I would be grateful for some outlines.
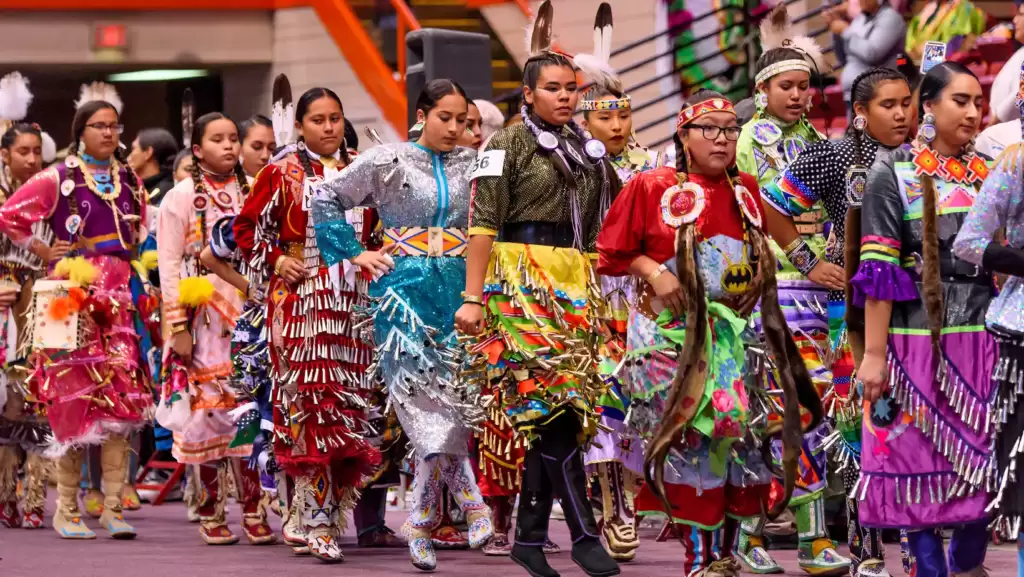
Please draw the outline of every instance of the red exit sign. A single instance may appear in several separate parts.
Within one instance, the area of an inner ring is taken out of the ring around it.
[[[125,24],[97,24],[94,29],[93,46],[94,49],[115,49],[122,50],[127,48],[127,29]]]

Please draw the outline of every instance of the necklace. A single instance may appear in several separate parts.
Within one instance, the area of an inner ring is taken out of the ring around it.
[[[101,167],[107,167],[111,165],[111,159],[100,160],[86,153],[82,153],[80,156],[81,160],[90,165]]]
[[[85,183],[90,190],[100,198],[109,203],[113,202],[119,197],[121,192],[120,171],[120,165],[115,161],[109,164],[109,172],[101,172],[94,174],[86,167],[81,167]]]

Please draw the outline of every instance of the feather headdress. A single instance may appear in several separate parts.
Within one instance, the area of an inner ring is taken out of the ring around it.
[[[294,139],[295,113],[290,83],[286,75],[280,73],[274,80],[272,91],[272,103],[271,120],[277,146],[282,147],[292,143]]]
[[[594,47],[591,54],[583,53],[577,54],[572,61],[598,89],[590,91],[580,102],[580,110],[586,111],[604,109],[630,108],[630,98],[624,94],[621,80],[610,64],[613,24],[611,6],[604,1],[599,7],[595,17],[594,30]],[[596,100],[592,95],[602,89],[620,97],[618,100]]]
[[[546,52],[550,51],[554,43],[554,39],[552,30],[553,22],[553,9],[550,0],[545,0],[538,8],[533,20],[526,31],[526,47],[530,57],[536,56]]]
[[[760,39],[764,54],[776,48],[788,48],[796,50],[803,54],[803,58],[776,62],[759,71],[756,76],[755,82],[760,83],[776,75],[786,71],[799,69],[822,74],[829,72],[831,68],[825,60],[821,47],[810,37],[795,33],[785,3],[780,3],[760,25]]]
[[[28,80],[19,73],[15,71],[0,79],[0,120],[15,122],[23,120],[27,116],[28,108],[34,97],[28,88]]]
[[[119,115],[122,113],[123,103],[114,86],[106,83],[97,81],[89,84],[84,84],[81,86],[79,99],[75,102],[76,109],[80,108],[85,104],[92,101],[102,100],[111,104]]]
[[[194,96],[191,88],[186,88],[182,96],[182,111],[181,115],[182,129],[182,136],[183,144],[185,149],[190,149],[192,144],[191,139],[194,124],[195,112]]]

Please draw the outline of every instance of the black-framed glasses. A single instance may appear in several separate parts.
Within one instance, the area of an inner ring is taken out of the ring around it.
[[[120,134],[123,130],[124,126],[120,124],[94,123],[86,124],[87,127],[92,128],[98,131],[103,132],[110,131],[116,134]]]
[[[720,134],[724,133],[728,141],[737,141],[741,133],[742,128],[738,126],[722,127],[713,125],[693,124],[688,124],[683,128],[694,129],[701,129],[703,137],[707,140],[716,140]]]

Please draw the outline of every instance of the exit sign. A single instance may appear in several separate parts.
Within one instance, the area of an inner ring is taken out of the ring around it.
[[[127,48],[127,29],[125,24],[99,24],[95,26],[93,40],[93,50],[123,50]]]

